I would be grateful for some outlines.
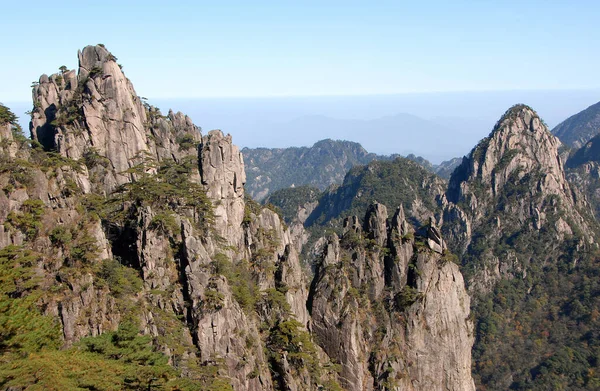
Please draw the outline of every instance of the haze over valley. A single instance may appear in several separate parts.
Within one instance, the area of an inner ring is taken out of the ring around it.
[[[423,157],[436,164],[449,159],[465,155],[476,142],[488,135],[499,117],[513,102],[522,102],[536,108],[549,127],[553,127],[574,113],[584,109],[597,101],[600,90],[510,91],[425,93],[354,96],[226,98],[203,98],[171,99],[149,98],[149,102],[165,111],[171,109],[185,112],[204,130],[220,129],[236,136],[236,143],[241,147],[256,148],[281,148],[297,146],[310,146],[318,141],[327,138],[359,142],[367,151],[379,154],[413,154]],[[21,127],[28,128],[28,116],[23,113],[31,109],[29,103],[15,102],[5,102],[20,118]]]

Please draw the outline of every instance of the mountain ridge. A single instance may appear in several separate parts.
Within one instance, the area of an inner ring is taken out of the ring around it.
[[[347,172],[352,168],[359,165],[364,165],[376,160],[381,161],[393,160],[401,156],[396,154],[385,156],[367,152],[359,143],[353,141],[325,139],[319,141],[310,147],[268,148],[245,148],[241,150],[245,157],[245,162],[248,180],[246,187],[251,196],[260,201],[273,192],[283,188],[308,185],[316,187],[322,191],[333,185],[341,184]],[[422,157],[409,154],[406,158],[415,161],[430,171],[447,179],[462,159],[457,158],[434,165]]]
[[[439,247],[440,235],[407,237],[387,236],[387,226],[405,232],[409,226],[399,213],[389,222],[381,204],[372,204],[365,219],[370,222],[343,235],[338,255],[325,249],[317,255],[335,268],[320,267],[317,281],[302,268],[292,230],[285,226],[277,213],[246,198],[244,158],[229,136],[217,129],[203,134],[185,114],[169,112],[166,116],[138,96],[113,55],[101,44],[79,51],[79,72],[66,70],[42,78],[34,88],[30,141],[7,122],[2,124],[0,147],[0,310],[0,386],[16,391],[33,387],[71,389],[133,389],[258,391],[263,390],[358,390],[412,389],[473,389],[470,354],[472,338],[468,298],[458,266],[445,262]],[[341,351],[322,338],[323,325],[333,324],[357,333],[335,333]],[[336,289],[336,272],[347,276],[343,290]],[[423,351],[429,351],[440,359],[420,360]],[[394,349],[383,353],[380,347],[392,342]],[[358,262],[347,263],[352,253]]]
[[[567,145],[573,148],[578,149],[582,147],[596,135],[600,132],[600,102],[599,102],[592,105],[578,113],[571,116],[552,129],[552,133]]]

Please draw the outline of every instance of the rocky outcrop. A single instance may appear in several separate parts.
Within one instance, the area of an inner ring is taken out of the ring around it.
[[[166,117],[140,99],[111,54],[102,45],[85,47],[79,54],[79,69],[42,77],[35,88],[31,130],[33,141],[12,147],[16,140],[3,128],[0,181],[0,245],[10,253],[5,258],[28,255],[24,263],[37,278],[14,296],[38,295],[33,305],[60,327],[62,348],[68,348],[84,337],[112,332],[124,325],[151,337],[154,350],[164,353],[174,369],[168,376],[186,378],[204,389],[213,389],[218,384],[238,391],[339,389],[339,382],[347,389],[471,390],[470,364],[471,326],[467,319],[469,303],[458,268],[445,260],[444,243],[432,220],[425,236],[415,235],[401,207],[389,222],[387,207],[380,203],[370,205],[364,221],[348,216],[342,237],[319,240],[324,249],[311,285],[298,256],[305,232],[289,230],[278,214],[244,197],[245,174],[243,157],[229,136],[216,129],[202,137],[198,128],[184,114],[170,112]],[[412,215],[427,216],[431,201],[409,200]],[[435,177],[410,187],[416,195],[421,187],[438,187]],[[301,221],[306,220],[313,205],[299,211]]]
[[[472,325],[468,319],[469,301],[462,278],[457,266],[428,247],[427,237],[415,236],[404,218],[404,212],[400,207],[388,223],[386,207],[380,204],[373,204],[367,213],[363,230],[356,218],[346,219],[344,233],[340,239],[334,233],[325,245],[311,288],[309,302],[313,329],[325,352],[331,357],[336,357],[341,366],[339,382],[346,390],[475,390],[470,373],[471,357],[470,349],[473,342]]]
[[[531,261],[530,251],[523,247],[523,253],[515,258],[515,252],[505,253],[496,246],[511,236],[513,243],[517,235],[531,236],[548,235],[542,242],[545,247],[544,254],[548,256],[557,250],[558,245],[575,230],[585,232],[581,238],[582,244],[592,245],[594,235],[584,234],[592,230],[581,213],[586,214],[589,207],[567,181],[558,150],[561,144],[548,130],[536,113],[528,106],[518,105],[512,108],[499,120],[491,134],[477,145],[452,175],[445,198],[442,202],[445,208],[443,230],[451,249],[457,253],[477,257],[478,273],[471,277],[473,289],[488,291],[498,279],[526,273],[526,264]],[[545,257],[538,253],[533,257]]]
[[[96,169],[104,192],[109,193],[119,185],[129,182],[136,175],[129,170],[151,158],[159,161],[166,158],[177,161],[195,150],[200,138],[199,129],[194,126],[190,119],[179,113],[163,117],[159,110],[144,103],[118,65],[115,57],[103,46],[86,46],[79,54],[79,68],[77,73],[73,70],[47,76],[42,75],[33,90],[34,107],[30,126],[32,136],[42,144],[46,150],[56,151],[65,157],[76,160],[85,158],[94,165],[100,163]]]
[[[202,184],[206,186],[208,197],[214,201],[215,226],[219,234],[237,247],[242,246],[242,221],[244,217],[244,186],[246,179],[243,158],[237,147],[232,144],[230,135],[224,136],[220,130],[213,130],[203,137],[200,149],[200,172]]]
[[[0,123],[0,155],[5,156],[8,158],[15,158],[19,147],[13,136],[13,125],[9,123],[3,124]]]

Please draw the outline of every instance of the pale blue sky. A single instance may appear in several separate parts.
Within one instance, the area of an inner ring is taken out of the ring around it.
[[[42,74],[55,72],[60,65],[75,68],[77,50],[88,44],[104,43],[118,58],[140,95],[156,99],[177,98],[383,94],[403,92],[562,89],[584,89],[599,88],[600,1],[436,1],[424,2],[384,1],[179,1],[175,6],[163,1],[114,1],[90,2],[63,0],[59,1],[12,1],[3,3],[3,18],[0,28],[3,55],[0,64],[3,76],[0,102],[30,101],[30,84]]]

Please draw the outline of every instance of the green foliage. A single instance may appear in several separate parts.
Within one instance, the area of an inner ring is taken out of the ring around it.
[[[214,258],[212,264],[214,273],[226,277],[232,290],[234,298],[246,313],[252,313],[258,300],[260,293],[259,289],[251,272],[249,263],[244,260],[234,264],[224,253],[218,253]]]
[[[33,182],[33,165],[29,161],[18,159],[5,159],[0,156],[0,174],[8,174],[8,183],[15,188],[22,188],[31,186]]]
[[[393,213],[400,204],[407,210],[411,210],[413,201],[417,199],[422,201],[425,207],[431,211],[436,211],[438,207],[436,200],[436,192],[442,190],[444,185],[442,180],[415,162],[404,158],[398,158],[393,161],[375,161],[366,166],[355,167],[349,171],[340,187],[324,193],[320,199],[319,204],[307,220],[305,225],[326,225],[335,219],[339,220],[352,215],[363,216],[368,207],[376,201],[385,205],[389,213]]]
[[[36,272],[36,268],[41,258],[41,255],[18,246],[10,245],[0,250],[0,355],[17,354],[21,355],[39,351],[48,348],[58,348],[60,344],[60,326],[51,317],[42,315],[37,303],[42,298],[42,292],[37,289],[40,282]]]
[[[97,166],[102,166],[106,168],[110,165],[109,159],[99,154],[96,148],[90,147],[85,151],[83,155],[83,160],[85,165],[89,170]]]
[[[409,307],[417,301],[423,297],[423,293],[419,292],[416,288],[406,285],[396,296],[395,299],[396,305],[400,308],[405,308]]]
[[[76,236],[69,249],[71,263],[76,264],[80,262],[85,265],[91,265],[97,258],[99,253],[99,249],[96,238],[90,235],[88,231],[85,227],[81,227]]]
[[[317,188],[309,186],[300,186],[296,187],[292,187],[275,191],[265,201],[266,204],[272,204],[280,210],[284,220],[287,224],[291,224],[296,217],[300,206],[305,205],[309,203],[318,201],[321,193]]]
[[[298,369],[305,368],[313,375],[318,375],[319,367],[316,348],[310,337],[310,335],[297,320],[293,319],[279,321],[270,331],[268,346],[273,359],[278,361],[281,360],[281,356],[285,351],[287,358],[291,365]]]
[[[247,226],[252,220],[252,214],[259,215],[262,209],[262,207],[259,203],[252,199],[248,193],[245,193],[244,196],[245,207],[244,212],[243,224]]]
[[[179,380],[177,371],[167,364],[167,357],[151,348],[151,337],[138,335],[138,328],[133,323],[123,322],[116,332],[109,332],[96,337],[84,338],[72,349],[61,351],[43,351],[0,364],[0,385],[4,388],[14,387],[35,390],[136,390],[156,389],[167,390],[193,390],[192,383]]]
[[[149,225],[149,228],[157,231],[165,236],[171,234],[176,234],[180,228],[173,214],[169,211],[159,211],[152,219]]]
[[[510,253],[527,269],[527,275],[516,272],[514,277],[500,280],[492,292],[474,297],[472,313],[476,321],[476,339],[473,350],[474,372],[476,383],[489,390],[500,390],[595,389],[600,379],[597,375],[600,371],[600,335],[594,331],[600,329],[600,321],[597,310],[600,306],[600,284],[596,281],[600,274],[599,254],[575,250],[581,241],[577,237],[557,243],[554,233],[544,228],[538,231],[516,224],[504,224],[515,227],[514,232],[505,232],[503,237],[492,240],[493,232],[488,233],[484,231],[474,239],[464,270],[468,279],[477,267],[477,258],[484,262],[490,252],[505,260]],[[509,204],[517,201],[521,191],[517,191],[503,202]],[[558,217],[547,213],[548,225],[553,226],[552,220]]]
[[[270,307],[278,310],[285,314],[290,314],[291,308],[288,302],[284,293],[276,289],[270,288],[265,291],[266,299]]]
[[[223,375],[225,364],[223,359],[219,358],[213,358],[201,363],[190,363],[189,367],[192,368],[189,374],[188,374],[191,380],[185,379],[181,379],[177,382],[172,383],[174,388],[177,384],[177,388],[173,390],[206,391],[233,391],[230,381],[225,377]]]
[[[207,288],[204,293],[204,299],[202,304],[204,309],[209,312],[216,311],[222,308],[224,303],[224,295],[216,290],[211,288]]]
[[[59,225],[50,231],[49,237],[53,245],[59,247],[65,248],[69,244],[70,244],[73,237],[71,230],[63,225]]]
[[[452,253],[447,249],[443,252],[441,260],[443,263],[447,262],[451,262],[456,264],[460,266],[461,264],[459,257],[455,254]]]
[[[191,149],[199,147],[198,146],[198,142],[195,141],[193,135],[189,134],[184,134],[186,135],[178,136],[176,140],[176,141],[179,146],[179,150],[182,151],[187,151]]]
[[[9,226],[20,230],[26,235],[28,239],[32,239],[37,235],[39,230],[42,226],[42,222],[41,219],[44,212],[44,203],[40,200],[29,199],[24,201],[19,212],[11,211],[6,218],[6,222]]]
[[[16,124],[18,119],[18,117],[7,107],[1,103],[0,104],[0,125],[6,124],[8,123],[12,124]]]
[[[43,172],[47,173],[58,168],[69,170],[79,173],[83,172],[82,162],[66,157],[57,152],[45,151],[39,148],[33,148],[31,151],[31,161],[35,167],[40,168]]]
[[[343,391],[343,390],[340,385],[336,381],[332,380],[328,380],[324,382],[323,386],[323,390],[326,391]]]
[[[515,149],[511,149],[507,151],[506,151],[499,162],[498,163],[494,168],[496,172],[500,171],[507,167],[508,165],[519,152],[519,150]]]
[[[103,68],[99,66],[95,66],[90,70],[89,75],[90,78],[95,78],[99,76],[103,76],[104,74]]]
[[[212,204],[201,184],[190,181],[190,176],[195,168],[195,161],[193,156],[178,164],[173,161],[165,161],[158,164],[153,159],[147,158],[141,163],[126,171],[125,174],[130,174],[135,179],[131,182],[121,185],[112,196],[112,201],[117,203],[127,200],[139,205],[150,205],[161,211],[167,208],[174,210],[181,208],[188,208],[193,211],[200,228],[207,230],[212,226],[214,219]]]
[[[138,273],[135,269],[123,265],[115,259],[106,259],[102,261],[99,269],[96,274],[97,278],[96,282],[100,285],[106,284],[109,288],[112,294],[118,297],[134,295],[142,290],[143,282]]]

